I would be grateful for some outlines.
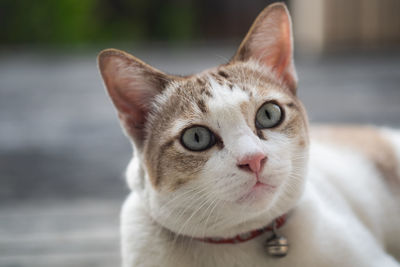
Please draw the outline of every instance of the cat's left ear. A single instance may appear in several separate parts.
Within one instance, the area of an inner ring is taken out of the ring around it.
[[[98,57],[99,68],[107,90],[114,104],[117,109],[120,120],[127,133],[133,140],[137,148],[141,149],[145,138],[145,128],[149,114],[151,111],[154,98],[163,91],[166,85],[174,78],[150,66],[131,55],[122,51],[114,49],[108,49],[101,52]]]
[[[234,57],[232,61],[246,61],[250,59],[256,60],[272,69],[277,76],[288,86],[293,93],[296,93],[297,83],[297,76],[294,65],[293,58],[293,49],[292,28],[290,16],[286,6],[283,2],[270,5],[261,12],[254,22]]]

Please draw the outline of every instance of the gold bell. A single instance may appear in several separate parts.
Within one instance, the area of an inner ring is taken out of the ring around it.
[[[283,257],[287,255],[288,253],[289,247],[289,243],[286,237],[280,236],[275,233],[274,233],[272,237],[267,240],[265,244],[265,248],[267,252],[270,256],[277,257]]]

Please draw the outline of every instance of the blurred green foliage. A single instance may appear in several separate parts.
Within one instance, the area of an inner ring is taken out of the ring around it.
[[[0,44],[72,44],[114,41],[172,40],[183,40],[193,38],[196,34],[196,9],[192,1],[177,0],[60,0],[0,0]]]

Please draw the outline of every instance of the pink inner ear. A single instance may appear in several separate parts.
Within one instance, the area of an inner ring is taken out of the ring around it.
[[[254,38],[250,44],[250,50],[254,50],[254,56],[259,59],[266,65],[272,68],[280,78],[284,78],[286,71],[290,66],[292,55],[292,48],[291,29],[290,20],[285,10],[276,9],[271,11],[267,16],[264,23],[255,29]]]
[[[236,56],[236,58],[243,60],[247,60],[251,58],[255,59],[272,69],[283,82],[294,92],[297,86],[297,77],[292,58],[293,50],[291,24],[290,17],[286,8],[283,4],[273,4],[265,9],[258,17],[241,46]]]
[[[126,90],[118,88],[116,90],[110,93],[110,95],[118,109],[119,113],[125,118],[129,118],[130,121],[137,127],[142,125],[145,123],[146,115],[148,112],[148,108],[145,103],[149,101],[149,97],[145,97],[145,92],[141,92],[138,90]]]
[[[108,79],[104,79],[107,86],[107,89],[112,100],[118,111],[118,114],[121,121],[128,134],[133,138],[137,140],[142,140],[144,136],[143,135],[142,131],[145,121],[148,110],[144,108],[141,102],[141,94],[136,90],[132,88],[133,83],[127,84],[124,79],[118,80],[119,75],[112,71],[108,75],[112,76],[115,78],[107,82]]]
[[[278,51],[278,59],[276,63],[275,64],[276,68],[276,72],[277,72],[279,76],[282,76],[285,71],[288,67],[290,63],[292,55],[292,51],[291,44],[292,46],[291,34],[289,30],[290,29],[290,25],[285,25],[288,21],[281,23],[281,30],[280,28],[281,33],[279,42],[276,44],[280,46],[280,51]]]
[[[137,60],[117,51],[110,51],[109,54],[100,55],[99,60],[100,69],[108,92],[113,102],[119,113],[119,117],[127,132],[134,140],[136,144],[140,146],[144,138],[144,128],[151,104],[154,98],[161,90],[162,84],[159,80],[163,74],[157,71]]]

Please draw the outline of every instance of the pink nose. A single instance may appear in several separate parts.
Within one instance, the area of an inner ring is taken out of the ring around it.
[[[267,159],[267,157],[262,153],[257,153],[245,157],[239,160],[237,164],[237,165],[240,169],[247,170],[254,173],[258,174],[261,170]]]

